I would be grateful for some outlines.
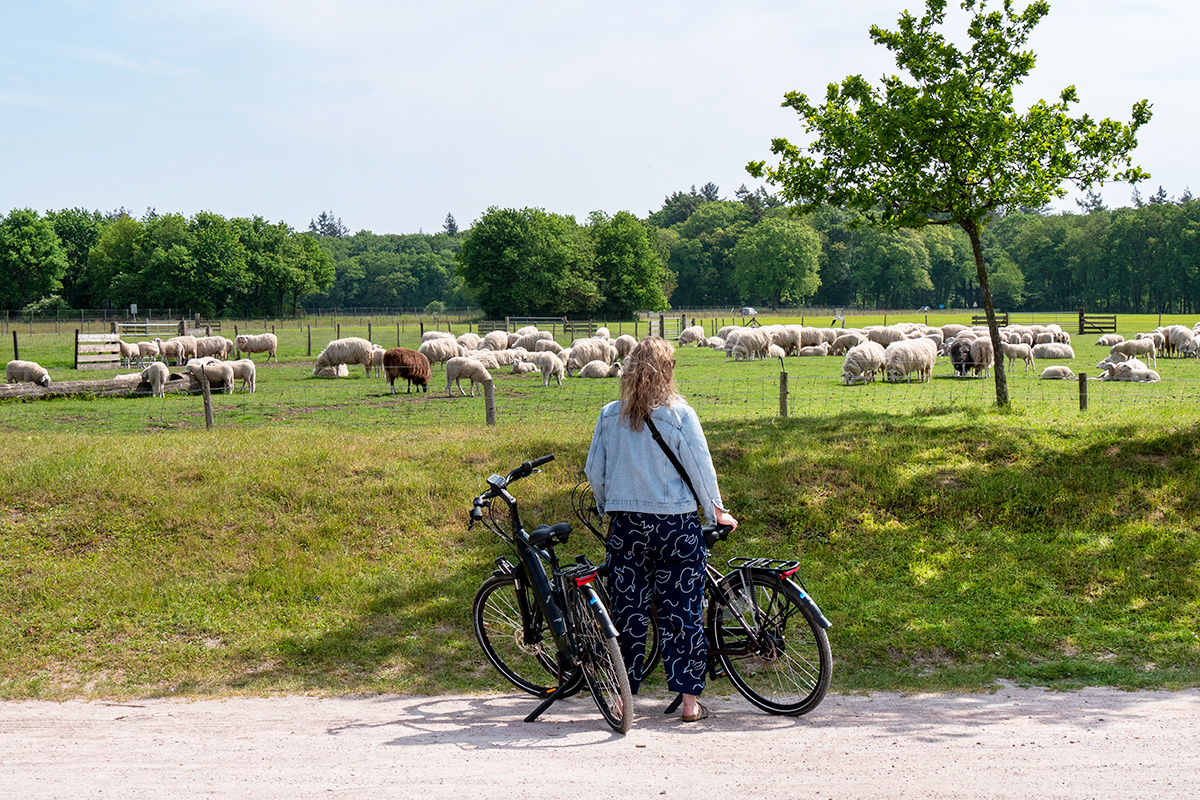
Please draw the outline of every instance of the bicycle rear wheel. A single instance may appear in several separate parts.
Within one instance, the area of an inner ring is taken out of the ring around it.
[[[476,636],[485,655],[502,676],[519,689],[535,696],[544,697],[554,690],[557,673],[554,642],[546,630],[540,609],[523,584],[519,588],[514,575],[493,575],[482,583],[474,599],[472,617]],[[517,592],[525,592],[524,603],[531,616],[531,635],[527,637],[521,614],[522,604]],[[566,697],[582,689],[582,678],[577,678],[560,689]]]
[[[720,580],[716,590],[729,600],[728,605],[714,598],[709,599],[709,636],[730,679],[747,700],[769,713],[796,716],[808,713],[822,701],[829,687],[832,670],[832,657],[826,633],[810,609],[787,592],[779,576],[771,573],[749,572],[734,570]]]
[[[595,610],[591,604],[593,595],[585,589],[569,584],[567,588],[567,619],[573,629],[582,671],[598,708],[611,728],[621,733],[627,733],[632,723],[633,704],[629,681],[616,636],[609,636],[601,622],[601,614],[607,614],[607,598],[599,584],[593,582],[595,600],[604,608]]]

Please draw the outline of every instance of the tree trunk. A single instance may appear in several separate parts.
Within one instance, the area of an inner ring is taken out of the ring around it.
[[[114,397],[138,395],[150,395],[151,391],[149,384],[141,380],[140,372],[108,379],[52,382],[48,388],[32,383],[0,384],[0,399],[20,398],[25,399],[42,399],[84,396],[103,397]],[[173,373],[164,387],[165,392],[191,392],[200,390],[199,380],[187,373]]]
[[[996,318],[988,281],[988,277],[981,246],[978,227],[973,220],[959,223],[969,236],[976,264],[978,281],[988,324],[989,334],[994,350],[994,370],[997,405],[1006,409],[1010,404],[1004,367],[1004,360]]]

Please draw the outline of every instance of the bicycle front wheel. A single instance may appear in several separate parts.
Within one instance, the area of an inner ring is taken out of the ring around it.
[[[519,586],[513,575],[493,575],[482,584],[475,597],[473,605],[473,624],[478,641],[485,655],[502,676],[519,689],[535,696],[544,697],[555,690],[554,682],[557,678],[556,649],[543,620],[540,610],[524,585]],[[561,689],[566,697],[582,688],[582,679],[578,678]],[[531,618],[528,633],[522,617],[522,605],[527,608]],[[524,598],[518,598],[518,592],[525,592]]]
[[[708,622],[710,638],[730,679],[742,695],[756,706],[770,713],[796,716],[808,713],[822,701],[829,687],[832,670],[832,658],[827,636],[812,612],[786,591],[780,577],[775,574],[734,570],[721,579],[716,588],[728,602],[710,597]]]
[[[598,708],[611,728],[621,733],[627,733],[632,723],[633,702],[629,679],[616,637],[608,635],[600,621],[602,614],[607,614],[608,603],[601,587],[593,582],[594,595],[585,589],[571,585],[567,586],[567,618],[573,630],[582,671]],[[602,608],[592,608],[593,598]]]

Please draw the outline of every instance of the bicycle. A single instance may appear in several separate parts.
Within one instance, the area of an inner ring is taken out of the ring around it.
[[[826,630],[831,625],[796,575],[801,563],[791,560],[737,557],[727,560],[731,570],[724,575],[708,560],[705,571],[706,636],[708,640],[708,672],[713,679],[726,675],[742,695],[754,705],[770,714],[796,716],[810,712],[825,698],[832,676],[832,658]],[[579,520],[603,543],[607,537],[588,482],[582,481],[572,493],[572,504]],[[652,610],[643,677],[652,672],[661,655],[656,618]],[[729,527],[705,524],[702,528],[709,551],[728,536]],[[680,694],[663,713],[673,713],[682,701]]]
[[[553,453],[525,462],[505,476],[494,474],[487,478],[488,490],[473,499],[467,530],[479,522],[516,549],[516,564],[504,556],[495,559],[496,569],[477,590],[472,609],[473,627],[484,654],[504,677],[519,688],[542,699],[542,703],[524,719],[531,723],[557,700],[577,693],[585,682],[605,721],[616,731],[626,734],[632,723],[632,698],[628,676],[617,642],[617,632],[608,611],[608,598],[598,576],[598,569],[583,555],[577,556],[575,563],[564,567],[559,563],[554,546],[566,544],[573,527],[567,522],[539,526],[528,532],[521,524],[517,499],[508,491],[512,484],[540,470],[536,468],[554,459]],[[501,499],[509,514],[507,530],[492,501]],[[541,682],[547,672],[555,681],[552,685]]]

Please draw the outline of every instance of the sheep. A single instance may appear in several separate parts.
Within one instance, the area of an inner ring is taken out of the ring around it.
[[[944,340],[948,340],[957,337],[959,333],[968,329],[968,326],[957,324],[942,325],[941,330]]]
[[[314,377],[327,378],[339,378],[348,377],[349,371],[347,364],[338,364],[334,365],[319,366],[315,368],[313,373]]]
[[[506,331],[496,330],[485,335],[479,349],[502,350],[508,348],[509,340],[509,336]]]
[[[219,384],[221,389],[224,393],[232,393],[234,380],[234,369],[229,362],[221,361],[213,358],[205,361],[191,360],[188,364],[188,370],[197,375],[202,375],[211,386]]]
[[[558,385],[561,386],[565,368],[563,363],[558,356],[552,352],[546,351],[536,353],[535,362],[540,371],[543,381],[543,386],[548,386],[550,378],[554,377]]]
[[[396,394],[395,383],[396,378],[405,378],[409,384],[406,393],[411,393],[412,387],[415,383],[420,391],[428,392],[428,383],[431,377],[431,367],[428,358],[423,354],[415,350],[401,347],[394,347],[385,351],[383,358],[384,374],[390,385],[392,394]]]
[[[1024,344],[1014,344],[1002,341],[1001,345],[1004,357],[1008,359],[1010,370],[1015,364],[1015,360],[1020,359],[1024,362],[1025,371],[1036,370],[1031,347]]]
[[[765,358],[771,343],[770,335],[760,329],[746,329],[739,334],[733,347],[732,354],[735,360]]]
[[[476,384],[490,383],[493,379],[487,369],[480,363],[472,359],[461,357],[455,357],[446,362],[447,394],[452,397],[452,386],[457,386],[461,395],[466,396],[466,392],[462,390],[460,380],[465,377],[470,380],[471,396],[475,396],[475,388]]]
[[[726,345],[725,341],[721,337],[708,337],[705,341],[705,345],[715,351],[724,349]]]
[[[163,342],[159,337],[153,340],[157,344],[164,363],[172,358],[178,366],[185,363],[183,353],[183,344],[175,340],[170,340]]]
[[[856,331],[849,331],[840,335],[835,341],[832,346],[831,355],[843,355],[850,349],[866,340],[866,337]]]
[[[871,326],[862,330],[870,341],[874,341],[886,347],[892,343],[906,339],[904,331],[894,326],[885,327]]]
[[[367,340],[357,337],[348,337],[329,342],[324,350],[319,354],[314,372],[314,376],[322,368],[343,364],[347,365],[359,364],[364,366],[367,378],[371,376],[373,344]],[[452,338],[447,344],[457,349],[457,344]]]
[[[1070,368],[1064,365],[1047,366],[1041,373],[1040,378],[1044,380],[1050,380],[1054,379],[1061,380],[1077,380],[1076,376]]]
[[[1058,359],[1074,359],[1075,355],[1072,346],[1065,344],[1053,342],[1049,343],[1040,343],[1033,346],[1031,353],[1033,358]]]
[[[143,341],[136,344],[139,349],[139,363],[145,364],[147,360],[152,361],[156,361],[159,354],[159,349],[157,343],[153,341]]]
[[[595,338],[576,339],[572,344],[571,353],[565,364],[565,369],[568,376],[589,362],[599,360],[609,364],[612,360],[612,354],[607,340]]]
[[[1123,341],[1124,341],[1124,337],[1119,334],[1113,333],[1108,334],[1104,334],[1097,340],[1096,345],[1110,347]]]
[[[597,328],[596,332],[594,333],[593,338],[608,340],[612,338],[609,329],[605,325]]]
[[[1182,325],[1170,325],[1161,330],[1164,339],[1164,343],[1163,347],[1168,355],[1173,355],[1177,354],[1182,350],[1189,347],[1191,343],[1193,335],[1192,330]]]
[[[985,337],[979,337],[971,342],[971,347],[970,351],[974,374],[989,377],[991,369],[995,362],[995,353],[992,341]]]
[[[508,353],[511,351],[494,351],[481,350],[477,351],[471,351],[467,357],[480,362],[486,368],[490,370],[498,369],[501,365],[502,353]],[[518,363],[515,360],[511,363]]]
[[[51,380],[47,370],[35,362],[20,360],[12,360],[6,364],[6,383],[17,383],[30,382],[45,387],[49,387]]]
[[[685,328],[679,335],[678,344],[680,346],[691,344],[697,344],[705,338],[703,327],[698,325]]]
[[[136,343],[130,343],[119,340],[117,341],[120,353],[120,362],[122,366],[131,366],[135,360],[140,359],[140,351]]]
[[[224,359],[226,356],[226,341],[223,337],[217,336],[206,336],[196,338],[196,347],[195,354],[197,357],[212,356]]]
[[[917,339],[907,339],[891,343],[885,349],[885,371],[889,381],[898,381],[901,377],[911,382],[911,373],[918,373],[919,381],[925,382],[931,379],[938,350],[931,340],[923,338]]]
[[[164,363],[155,361],[146,367],[141,374],[141,379],[150,385],[152,397],[165,397],[165,384],[169,378],[169,370]]]
[[[579,378],[596,378],[619,377],[621,372],[621,367],[620,362],[616,362],[610,365],[603,361],[598,360],[589,362],[579,369]]]
[[[535,353],[540,352],[551,352],[557,354],[561,353],[564,349],[562,345],[551,339],[548,340],[544,339],[536,342],[533,350]]]
[[[882,368],[886,360],[886,353],[883,347],[875,342],[866,341],[852,347],[847,351],[843,365],[842,378],[844,384],[849,385],[858,382],[865,383],[869,381],[874,382],[875,372]]]
[[[179,342],[181,346],[182,364],[186,364],[189,359],[197,356],[197,337],[190,335],[179,335],[171,338],[169,341]]]
[[[1133,356],[1118,352],[1114,353],[1110,353],[1106,358],[1097,363],[1097,368],[1102,370],[1109,369],[1114,365],[1128,361],[1137,359]],[[1139,360],[1138,364],[1143,364]]]
[[[378,345],[373,345],[371,357],[371,371],[375,377],[381,376],[382,372],[384,348]]]
[[[436,339],[449,339],[457,341],[453,334],[447,331],[431,330],[423,333],[421,339],[422,343]]]
[[[512,373],[517,375],[528,374],[538,371],[538,365],[532,362],[520,361],[514,361],[512,367]]]
[[[246,358],[227,362],[233,372],[233,380],[242,380],[242,388],[248,390],[249,393],[255,393],[256,389],[256,370],[255,363],[252,359]]]
[[[831,354],[832,349],[832,345],[826,342],[821,342],[820,344],[801,348],[799,350],[798,355],[803,357],[820,356],[826,356]]]
[[[964,377],[974,368],[974,362],[971,355],[971,345],[975,339],[958,337],[948,342],[948,355],[956,376]]]
[[[1116,364],[1102,373],[1099,380],[1108,381],[1131,382],[1158,382],[1160,378],[1159,373],[1152,369],[1147,368],[1139,361],[1131,360]]]
[[[439,363],[444,363],[455,357],[460,357],[459,346],[455,339],[434,338],[421,343],[417,351],[424,354],[430,363],[431,367]],[[505,343],[507,343],[507,334],[501,331],[492,333],[500,333],[504,338]],[[489,342],[485,336],[485,345]]]
[[[278,342],[276,334],[271,333],[264,333],[255,335],[239,334],[235,340],[235,349],[249,356],[253,353],[267,353],[267,363],[273,358],[278,364],[277,351]]]
[[[770,344],[767,353],[767,358],[776,359],[782,361],[787,354],[783,347],[777,344]]]
[[[510,343],[507,349],[524,349],[532,351],[536,348],[537,341],[553,341],[553,334],[548,331],[535,331],[530,333],[523,334],[514,341],[510,339]]]
[[[1118,353],[1129,356],[1146,356],[1148,361],[1156,367],[1156,358],[1157,348],[1152,337],[1124,341],[1110,346],[1110,354]]]
[[[457,343],[468,350],[479,350],[482,340],[479,335],[472,332],[467,332],[457,337]]]

